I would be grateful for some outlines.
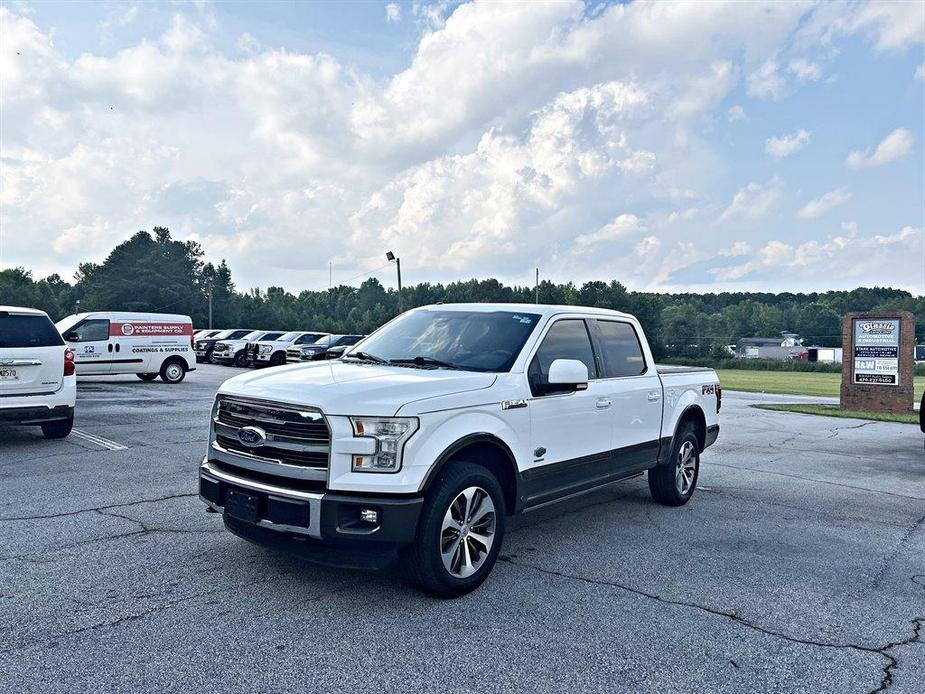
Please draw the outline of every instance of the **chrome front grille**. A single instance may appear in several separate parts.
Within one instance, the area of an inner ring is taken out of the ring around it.
[[[301,362],[301,347],[297,346],[288,348],[286,352],[287,358],[288,363]]]
[[[223,449],[235,454],[266,462],[301,467],[324,469],[328,467],[330,448],[330,431],[322,413],[316,408],[219,396],[213,423],[215,432],[215,443]],[[241,429],[248,429],[242,436]]]

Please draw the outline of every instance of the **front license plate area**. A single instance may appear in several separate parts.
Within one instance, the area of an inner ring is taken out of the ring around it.
[[[19,379],[18,374],[15,368],[0,367],[0,381],[14,381]]]
[[[233,488],[229,488],[226,493],[224,509],[225,513],[236,519],[250,523],[256,524],[258,520],[258,516],[260,500],[259,495],[249,493]]]

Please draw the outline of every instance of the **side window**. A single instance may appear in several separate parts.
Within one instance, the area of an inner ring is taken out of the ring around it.
[[[66,333],[73,338],[76,333],[76,338],[69,341],[78,342],[101,341],[108,340],[109,336],[110,324],[109,319],[91,319],[82,322]]]
[[[646,366],[640,342],[633,326],[627,323],[615,321],[597,320],[597,324],[600,330],[600,344],[603,358],[604,374],[606,378],[633,376],[640,375],[646,370]]]
[[[580,319],[566,319],[555,322],[545,336],[528,369],[528,377],[534,394],[553,392],[543,388],[548,382],[549,367],[555,359],[574,359],[583,362],[588,369],[589,379],[597,378],[597,371],[591,341],[584,321]]]

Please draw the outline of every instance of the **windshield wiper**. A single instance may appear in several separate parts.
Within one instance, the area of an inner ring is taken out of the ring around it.
[[[419,366],[431,366],[455,369],[460,368],[451,363],[420,355],[410,358],[390,359],[388,363],[400,365],[403,364],[411,364]]]
[[[375,355],[362,351],[356,351],[345,355],[345,359],[351,357],[361,360],[381,364],[388,364],[389,361]]]

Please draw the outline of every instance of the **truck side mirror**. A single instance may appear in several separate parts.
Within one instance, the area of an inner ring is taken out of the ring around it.
[[[555,387],[556,391],[579,390],[587,390],[589,377],[587,367],[582,361],[571,359],[555,359],[549,367],[548,380],[549,385]]]
[[[63,334],[63,339],[68,342],[77,342],[80,338],[79,334],[75,331],[71,331]]]

